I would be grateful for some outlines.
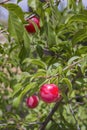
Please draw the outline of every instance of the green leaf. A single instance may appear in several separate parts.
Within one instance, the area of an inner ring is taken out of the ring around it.
[[[81,63],[81,70],[83,74],[84,74],[87,67],[87,55],[85,55]]]
[[[18,107],[20,103],[21,102],[24,95],[31,89],[33,89],[36,83],[32,82],[34,83],[30,83],[29,85],[25,86],[25,87],[19,95],[18,97],[14,98],[13,102],[13,106],[16,107]],[[17,86],[16,85],[16,87],[17,87]]]
[[[9,96],[11,97],[15,96],[20,90],[22,87],[21,83],[19,83],[14,86],[14,92]]]
[[[33,10],[37,10],[40,3],[40,1],[34,0],[29,0],[28,3],[29,6],[33,8]]]
[[[31,80],[31,81],[37,78],[41,78],[39,77],[44,78],[46,77],[46,71],[42,70],[38,70],[38,72],[36,72],[36,73],[32,75]]]
[[[77,50],[77,54],[86,54],[87,52],[87,46],[83,46],[81,47]]]
[[[68,62],[68,65],[72,64],[72,62],[80,58],[79,56],[75,56],[71,58],[70,58]]]
[[[11,36],[14,37],[15,40],[19,43],[21,43],[23,41],[23,37],[24,29],[22,22],[15,13],[11,12],[9,12],[9,16],[8,29]]]
[[[71,81],[67,78],[63,78],[62,81],[63,82],[68,86],[69,90],[69,96],[71,94],[72,90],[72,86]]]
[[[23,63],[27,63],[34,64],[43,68],[46,69],[47,67],[45,63],[39,59],[32,59],[26,58],[23,62]]]
[[[83,29],[81,29],[77,32],[75,34],[72,40],[72,43],[75,44],[82,41],[87,38],[87,29],[85,28]]]
[[[7,4],[3,4],[3,5],[9,12],[13,12],[14,13],[22,20],[24,20],[24,14],[21,8],[16,4],[9,3]]]
[[[27,53],[30,53],[30,39],[27,31],[25,29],[24,31],[24,35],[23,35],[25,50],[26,48]]]
[[[66,94],[64,93],[66,92],[62,92],[62,95],[66,102],[67,104],[68,102],[68,98]]]
[[[22,96],[20,94],[19,96],[13,99],[13,101],[12,106],[16,108],[19,106],[22,99]]]
[[[31,89],[33,89],[36,84],[34,81],[33,83],[31,83],[26,86],[25,87],[22,91],[20,95],[23,96]]]
[[[37,45],[36,49],[40,57],[41,59],[43,55],[43,48],[39,45]]]
[[[8,81],[8,76],[3,72],[1,70],[0,75],[0,82],[7,84],[8,84],[9,80]]]
[[[47,31],[48,35],[48,41],[47,41],[49,46],[51,47],[52,46],[55,44],[56,44],[56,35],[54,29],[52,27],[52,23],[50,22],[46,25],[49,25],[47,27],[48,31],[47,29],[48,33]]]
[[[68,18],[65,22],[67,25],[67,23],[70,24],[73,22],[82,22],[87,23],[87,15],[81,14],[76,15],[76,14]]]

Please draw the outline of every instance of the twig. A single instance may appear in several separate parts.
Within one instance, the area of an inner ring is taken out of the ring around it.
[[[74,66],[82,61],[84,59],[82,59],[78,60],[77,62],[75,62],[72,64],[64,68],[63,71],[64,71],[70,68],[70,69]]]
[[[69,105],[70,111],[71,112],[74,119],[76,123],[77,129],[78,130],[80,130],[80,127],[76,118],[73,110],[71,106],[72,105]]]
[[[8,30],[6,29],[2,29],[4,30],[0,30],[0,33],[6,32]]]
[[[74,67],[72,66],[74,66],[82,61],[84,59],[82,59],[78,61],[73,63],[73,64],[67,66],[62,70],[65,71],[70,68],[70,69]],[[48,76],[39,76],[36,78],[43,78],[50,79],[51,78],[61,76],[58,74],[54,74],[56,75]]]
[[[41,122],[32,122],[28,124],[30,125],[34,125],[39,124],[40,125],[44,123]]]
[[[3,123],[5,124],[0,124],[0,126],[7,126],[7,124]]]

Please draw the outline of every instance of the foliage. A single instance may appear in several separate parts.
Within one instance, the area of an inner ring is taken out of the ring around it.
[[[26,107],[25,101],[27,97],[35,93],[37,94],[41,85],[45,83],[54,83],[59,86],[62,92],[63,99],[60,104],[57,110],[54,114],[50,121],[47,125],[46,130],[54,130],[52,129],[59,130],[87,130],[87,100],[86,102],[87,94],[87,11],[82,8],[80,4],[77,6],[72,2],[70,6],[62,12],[58,11],[57,5],[54,6],[53,0],[48,3],[42,3],[36,0],[29,0],[29,5],[31,6],[33,11],[26,14],[21,11],[19,7],[14,4],[7,4],[3,6],[9,10],[9,21],[8,28],[6,28],[1,25],[0,28],[2,33],[7,40],[2,44],[0,42],[0,102],[1,100],[0,107],[0,129],[5,130],[9,129],[10,130],[14,129],[15,130],[38,130],[48,115],[48,114],[55,104],[56,103],[49,104],[45,104],[41,100],[38,107],[34,109],[30,109]],[[28,34],[24,27],[26,23],[24,19],[27,15],[31,15],[32,14],[36,14],[40,17],[40,21],[41,29],[34,34]],[[66,88],[68,90],[67,95],[65,92]]]

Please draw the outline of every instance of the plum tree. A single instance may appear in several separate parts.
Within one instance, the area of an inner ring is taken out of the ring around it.
[[[18,8],[14,8],[19,6],[14,4],[4,5],[8,9],[10,13],[8,13],[9,17],[9,24],[8,29],[0,24],[0,33],[3,34],[6,39],[2,41],[1,36],[0,37],[0,130],[33,130],[54,130],[87,130],[87,45],[86,47],[87,39],[87,13],[84,9],[84,5],[82,8],[81,0],[77,7],[75,4],[75,0],[70,1],[70,11],[68,11],[69,7],[62,11],[58,11],[58,4],[59,0],[55,0],[58,2],[54,4],[54,0],[50,0],[47,2],[40,2],[40,0],[28,0],[29,5],[32,9],[32,12],[24,13]],[[25,25],[36,25],[31,20],[32,16],[39,16],[40,20],[40,30],[37,29],[38,26],[35,26],[37,32],[33,34],[26,32]],[[40,101],[37,108],[38,100],[38,96]],[[29,22],[24,20],[28,18]],[[85,45],[84,47],[83,42]]]

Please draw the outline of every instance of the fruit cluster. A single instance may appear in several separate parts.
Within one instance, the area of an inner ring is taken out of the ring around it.
[[[60,91],[57,85],[53,84],[45,84],[41,86],[39,93],[39,97],[37,95],[33,95],[27,98],[26,101],[26,105],[30,108],[34,108],[38,106],[39,102],[39,98],[40,96],[40,99],[46,103],[52,103],[58,101],[59,101],[61,96]]]

